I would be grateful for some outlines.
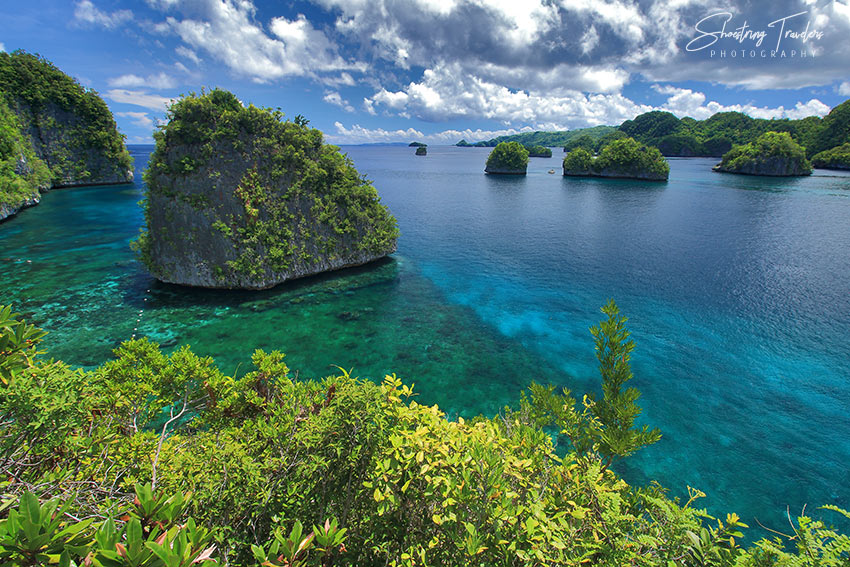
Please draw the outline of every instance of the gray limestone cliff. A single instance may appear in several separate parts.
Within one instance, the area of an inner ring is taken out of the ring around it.
[[[37,204],[43,191],[58,187],[128,183],[133,181],[132,162],[112,115],[105,103],[95,91],[85,88],[45,59],[22,51],[11,53],[0,52],[0,220],[12,215],[22,208]]]
[[[398,232],[395,219],[381,202],[373,185],[357,173],[350,160],[335,147],[323,144],[321,132],[306,126],[306,119],[284,120],[281,113],[242,104],[228,91],[216,90],[183,98],[169,108],[169,122],[155,134],[157,146],[144,177],[148,190],[145,207],[146,226],[136,245],[149,271],[161,281],[190,286],[236,289],[265,289],[291,279],[371,262],[395,251]]]

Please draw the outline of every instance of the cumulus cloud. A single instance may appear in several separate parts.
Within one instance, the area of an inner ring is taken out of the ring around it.
[[[248,0],[156,0],[151,5],[177,13],[154,27],[157,32],[175,34],[192,49],[203,51],[224,64],[236,73],[250,77],[260,83],[289,76],[316,76],[320,73],[339,71],[363,71],[365,64],[345,60],[339,54],[336,45],[301,14],[292,20],[282,17],[272,18],[267,25],[271,34],[267,33],[262,22],[256,20],[256,7]]]
[[[393,130],[386,130],[382,128],[372,129],[368,129],[356,124],[350,128],[346,128],[343,124],[337,121],[334,125],[336,129],[336,134],[329,134],[327,137],[331,143],[344,143],[351,144],[366,143],[395,142],[413,139],[419,139],[424,137],[423,133],[413,128]]]
[[[128,22],[133,19],[133,13],[129,10],[119,10],[111,13],[103,11],[96,7],[91,0],[81,0],[76,3],[74,14],[74,24],[86,26],[98,26],[107,29],[114,29]]]
[[[110,89],[105,94],[106,98],[119,103],[124,103],[142,107],[157,111],[164,111],[173,99],[153,94],[148,93],[144,91],[121,89]]]
[[[153,128],[154,123],[153,119],[149,117],[147,113],[143,112],[115,112],[117,116],[130,119],[134,125],[143,128]]]
[[[807,102],[797,102],[794,108],[757,106],[752,104],[744,104],[724,105],[714,101],[706,102],[707,98],[704,93],[668,85],[652,85],[655,91],[668,96],[666,103],[659,108],[681,117],[687,116],[700,120],[705,119],[718,112],[736,111],[745,113],[755,118],[782,118],[797,119],[809,116],[824,116],[829,112],[830,107],[817,99],[811,99]]]
[[[334,92],[327,92],[323,98],[324,101],[330,104],[337,106],[341,108],[347,112],[353,112],[355,111],[354,107],[337,92],[333,91]]]
[[[547,129],[545,125],[538,125],[534,128],[527,126],[519,129],[511,128],[491,130],[479,129],[448,129],[433,133],[427,134],[413,128],[392,130],[388,130],[381,128],[367,128],[358,124],[348,127],[339,122],[335,122],[336,133],[327,135],[328,141],[338,144],[382,143],[405,142],[415,140],[433,144],[454,144],[462,139],[469,141],[488,140],[499,136],[510,135],[532,131],[536,129]]]
[[[403,112],[424,120],[436,122],[461,118],[498,120],[506,124],[521,124],[549,122],[580,126],[617,123],[651,109],[649,106],[637,104],[618,93],[610,94],[587,94],[577,90],[563,90],[559,94],[551,95],[541,92],[513,90],[494,82],[462,72],[457,65],[424,70],[422,81],[412,82],[398,91],[380,90],[365,101],[366,107],[375,110],[382,107],[397,112]]]
[[[705,80],[752,89],[796,88],[825,84],[846,77],[846,61],[850,56],[850,43],[843,41],[850,31],[850,4],[844,1],[777,0],[764,10],[745,0],[728,0],[722,7],[733,15],[728,30],[747,22],[751,29],[767,29],[773,42],[779,32],[777,27],[767,28],[771,21],[803,11],[807,13],[788,23],[786,30],[802,31],[810,20],[810,29],[824,33],[820,39],[783,39],[786,49],[807,50],[808,60],[782,61],[758,57],[723,61],[709,56],[708,51],[686,52],[685,45],[698,34],[695,26],[702,18],[722,10],[712,0],[528,0],[524,2],[507,2],[500,0],[419,0],[401,3],[393,0],[315,0],[336,15],[336,30],[372,56],[402,69],[459,63],[467,73],[479,72],[485,65],[504,70],[502,84],[516,89],[510,80],[519,69],[527,74],[544,73],[560,65],[566,72],[581,64],[629,75],[642,74],[655,81],[686,80]],[[750,46],[727,38],[722,41],[727,51]]]
[[[838,93],[841,95],[846,96],[850,96],[850,81],[845,81],[840,84],[838,88]],[[0,44],[1,47],[3,45],[1,44]]]
[[[5,46],[1,41],[0,43],[0,52],[4,52],[6,51]]]
[[[177,84],[177,80],[163,72],[143,77],[133,74],[129,74],[109,79],[107,82],[111,87],[125,88],[144,87],[155,89],[167,89],[174,88]]]
[[[732,13],[731,30],[747,21],[751,29],[764,29],[771,20],[806,11],[791,27],[802,28],[805,20],[824,37],[803,43],[797,38],[784,39],[786,47],[806,48],[807,59],[784,60],[758,57],[712,58],[706,51],[690,52],[684,48],[697,32],[695,25],[702,18],[721,10],[713,0],[452,0],[311,0],[330,15],[331,23],[290,12],[285,17],[256,8],[252,0],[146,0],[150,7],[165,12],[163,21],[151,26],[156,32],[175,35],[183,42],[175,53],[187,62],[199,63],[200,57],[224,63],[232,72],[263,83],[303,76],[323,84],[324,101],[352,113],[356,109],[338,91],[360,83],[375,87],[362,101],[362,110],[372,115],[386,114],[435,122],[462,118],[492,120],[509,127],[548,123],[572,127],[616,123],[655,108],[624,96],[623,89],[635,80],[660,83],[701,81],[753,90],[835,85],[842,95],[850,91],[845,62],[850,59],[850,7],[849,1],[779,0],[758,11],[750,0],[726,0],[721,9]],[[798,116],[823,113],[826,105],[814,98],[786,107],[773,108],[754,104],[721,105],[695,90],[681,89],[666,93],[665,109],[699,118],[721,110],[740,110],[756,116]],[[144,87],[132,78],[113,87],[127,89]],[[746,46],[724,38],[728,50]],[[91,0],[79,1],[95,10]]]

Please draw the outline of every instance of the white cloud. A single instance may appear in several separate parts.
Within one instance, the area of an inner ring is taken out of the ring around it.
[[[155,7],[183,11],[182,18],[171,16],[153,28],[160,33],[174,33],[193,49],[202,50],[229,67],[233,72],[250,77],[259,83],[291,76],[316,76],[320,73],[365,70],[365,64],[343,60],[336,47],[321,30],[316,30],[303,14],[292,20],[282,17],[273,18],[267,25],[272,35],[267,34],[262,23],[256,21],[256,7],[248,0],[196,0],[191,2],[175,0],[149,2]]]
[[[143,128],[153,128],[154,122],[145,112],[116,112],[115,114],[120,117],[131,119],[132,123],[137,126]]]
[[[841,83],[838,89],[838,93],[841,95],[846,96],[850,96],[850,81],[846,81]]]
[[[112,89],[105,93],[106,98],[119,103],[124,103],[142,107],[157,111],[164,111],[173,99],[141,91],[137,91],[122,89]]]
[[[128,74],[106,80],[109,86],[121,88],[148,87],[154,89],[167,89],[174,88],[177,84],[177,80],[163,72],[143,77],[133,74]]]
[[[610,94],[586,94],[579,91],[562,89],[558,94],[509,89],[497,83],[464,73],[457,65],[424,70],[422,82],[412,82],[401,90],[393,92],[382,89],[364,102],[367,108],[377,109],[381,107],[401,113],[406,113],[428,121],[444,121],[458,118],[499,120],[506,124],[524,124],[544,122],[553,122],[568,125],[580,125],[615,124],[651,108],[645,105],[637,104],[618,93]]]
[[[186,47],[181,45],[176,48],[175,53],[180,56],[192,62],[197,65],[201,61],[195,51]]]
[[[391,130],[380,128],[365,128],[358,124],[348,127],[339,122],[335,122],[336,134],[327,134],[328,141],[338,144],[385,143],[419,141],[434,144],[454,144],[462,139],[470,141],[486,140],[500,136],[516,134],[541,129],[564,129],[560,126],[540,124],[533,128],[527,126],[520,129],[511,128],[494,130],[470,129],[449,129],[429,134],[425,134],[414,128]]]
[[[423,133],[413,128],[393,130],[386,130],[382,128],[372,129],[368,129],[356,124],[349,128],[337,121],[334,125],[337,131],[337,135],[328,135],[327,138],[332,143],[346,143],[350,144],[388,142],[409,141],[413,139],[420,139],[424,137]]]
[[[797,119],[809,116],[825,116],[831,108],[817,99],[811,99],[807,102],[797,102],[793,108],[757,106],[750,104],[723,105],[715,101],[706,102],[707,98],[705,94],[688,89],[676,87],[671,85],[652,85],[655,91],[669,96],[666,102],[660,109],[669,111],[681,118],[687,116],[700,120],[705,119],[716,113],[732,111],[742,112],[756,118],[782,118]]]
[[[330,92],[327,92],[323,98],[324,101],[341,108],[347,112],[354,112],[355,110],[353,106],[346,100],[341,97],[340,93],[334,91]]]
[[[95,6],[91,0],[81,0],[75,5],[74,16],[74,22],[79,25],[88,25],[99,26],[108,29],[114,29],[133,19],[133,13],[129,10],[119,10],[111,13],[102,11]]]
[[[0,43],[0,52],[4,52],[6,51],[5,46],[1,41]]]

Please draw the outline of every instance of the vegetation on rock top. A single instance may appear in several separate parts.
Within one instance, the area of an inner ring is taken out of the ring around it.
[[[531,146],[525,146],[529,153],[529,157],[552,157],[552,151],[550,148],[540,145],[533,145]]]
[[[793,140],[788,132],[767,132],[751,143],[734,147],[724,155],[721,162],[715,167],[715,171],[757,175],[780,176],[790,176],[809,175],[812,171],[811,163],[806,159],[805,149]]]
[[[492,150],[488,156],[486,163],[485,172],[490,173],[502,173],[525,174],[527,169],[529,154],[528,150],[518,142],[501,142]]]
[[[62,149],[54,146],[41,148],[38,140],[34,140],[35,150],[50,166],[55,182],[62,183],[69,179],[80,180],[92,179],[96,182],[99,175],[112,172],[90,171],[91,164],[81,157],[81,152],[93,150],[103,156],[113,170],[125,172],[132,169],[132,160],[124,145],[124,138],[118,131],[113,116],[103,100],[94,90],[83,87],[74,79],[64,73],[49,61],[37,55],[18,50],[12,53],[0,52],[0,94],[19,116],[25,129],[30,126],[42,131],[49,129],[60,129]],[[74,116],[73,122],[63,123],[53,115],[55,108]]]
[[[823,120],[821,126],[814,135],[809,143],[799,142],[807,148],[807,155],[812,156],[816,154],[850,142],[850,99],[833,108]]]
[[[814,155],[811,160],[814,167],[820,168],[850,170],[850,142],[841,145]]]
[[[666,180],[669,175],[669,165],[657,148],[646,146],[631,138],[626,138],[613,141],[602,148],[598,156],[594,158],[587,149],[579,147],[568,153],[563,162],[564,175],[573,176],[612,177],[652,180]]]
[[[148,269],[159,278],[178,283],[189,283],[174,274],[178,270],[199,277],[191,286],[266,288],[287,279],[382,256],[394,251],[398,232],[395,219],[381,202],[373,185],[356,171],[350,159],[339,152],[339,148],[324,144],[322,132],[309,127],[301,115],[286,121],[280,111],[242,105],[232,93],[217,89],[210,92],[185,96],[170,106],[167,121],[154,135],[157,144],[144,175],[148,190],[145,207],[146,225],[136,245]]]

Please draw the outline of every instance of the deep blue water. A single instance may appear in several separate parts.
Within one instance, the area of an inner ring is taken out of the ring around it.
[[[533,159],[525,178],[484,176],[487,148],[430,147],[426,158],[405,147],[347,147],[358,169],[369,177],[399,221],[402,234],[396,259],[377,268],[312,279],[258,294],[207,292],[157,284],[140,269],[126,246],[141,222],[141,184],[48,192],[41,204],[0,225],[1,303],[9,302],[47,330],[52,355],[88,367],[107,357],[110,349],[135,331],[171,346],[188,342],[200,352],[215,356],[226,372],[240,367],[254,346],[285,349],[291,367],[310,377],[329,373],[330,363],[353,368],[372,378],[393,371],[415,383],[423,402],[438,403],[452,415],[496,412],[532,380],[557,383],[578,393],[599,387],[589,327],[600,319],[599,306],[613,297],[628,318],[637,346],[632,362],[646,422],[662,429],[663,440],[619,466],[629,482],[659,481],[678,496],[694,485],[710,495],[702,503],[715,513],[737,512],[752,526],[754,517],[779,530],[787,505],[793,513],[822,504],[850,505],[850,176],[821,171],[806,179],[768,179],[712,173],[713,159],[672,159],[669,183],[565,178],[558,174],[561,155]],[[137,167],[144,167],[149,149],[136,147]]]

